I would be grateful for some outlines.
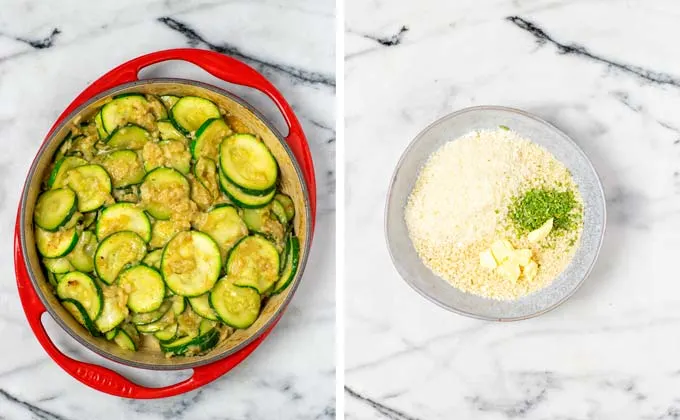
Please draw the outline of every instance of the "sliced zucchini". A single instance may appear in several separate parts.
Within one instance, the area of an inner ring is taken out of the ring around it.
[[[221,257],[219,247],[208,235],[196,231],[180,232],[166,245],[161,262],[161,272],[168,287],[177,295],[192,297],[202,295],[211,289],[219,276],[221,268]]]
[[[164,120],[168,118],[167,110],[165,106],[159,99],[159,98],[151,94],[147,94],[146,98],[149,104],[149,108],[151,112],[157,120]]]
[[[251,232],[253,232],[261,234],[273,241],[279,251],[284,249],[286,242],[286,228],[273,214],[271,206],[267,206],[259,209],[243,209],[243,219]]]
[[[74,168],[68,171],[67,180],[67,185],[77,194],[78,208],[79,212],[87,212],[95,210],[111,199],[111,192],[112,188],[111,179],[106,171],[102,166],[94,164],[89,164]]]
[[[199,330],[200,324],[204,318],[200,317],[193,310],[189,309],[177,316],[178,330],[178,337],[189,336],[194,337],[199,335]]]
[[[207,234],[216,242],[220,249],[223,260],[226,259],[226,254],[239,240],[248,235],[248,229],[246,225],[239,215],[235,207],[227,205],[215,208],[208,212],[203,220],[199,225],[199,230]]]
[[[94,279],[85,273],[75,271],[66,274],[59,281],[57,288],[57,296],[62,300],[67,299],[71,299],[80,303],[85,310],[90,320],[95,320],[100,316],[103,306],[103,297],[101,288]]]
[[[66,257],[62,257],[58,258],[43,258],[43,263],[45,267],[50,273],[57,274],[62,274],[67,273],[71,271],[75,271],[75,269]]]
[[[50,271],[47,271],[47,278],[49,282],[55,289],[58,283],[57,274],[54,273]],[[58,274],[61,275],[63,274]]]
[[[191,356],[206,352],[214,347],[219,342],[219,333],[215,328],[206,333],[196,337],[186,336],[170,342],[165,342],[160,344],[161,349],[168,355],[178,355]]]
[[[131,318],[131,322],[136,326],[148,324],[155,322],[161,319],[172,307],[173,301],[169,299],[165,299],[160,308],[152,312],[144,313],[136,313],[132,314]]]
[[[83,229],[87,229],[91,227],[94,223],[97,218],[98,214],[95,210],[92,212],[84,213],[83,216],[82,221],[82,225]]]
[[[186,226],[182,223],[169,220],[158,220],[154,222],[151,233],[151,239],[149,244],[152,249],[163,248],[171,238],[175,236],[178,232],[189,230],[189,226]]]
[[[139,263],[144,257],[146,253],[146,245],[144,241],[138,234],[128,231],[121,231],[113,234],[109,236],[100,243],[95,253],[95,270],[99,278],[107,284],[113,284],[121,271],[128,265],[133,265]]]
[[[122,231],[130,231],[136,233],[147,243],[151,238],[151,224],[147,215],[143,210],[132,203],[121,202],[107,207],[101,212],[96,224],[96,234],[98,239],[102,240],[114,233]]]
[[[89,164],[86,160],[76,156],[66,156],[57,161],[52,171],[48,180],[48,186],[51,188],[62,188],[65,184],[66,178],[66,174],[70,169]]]
[[[297,237],[290,235],[287,242],[287,248],[288,250],[284,266],[278,281],[276,283],[273,290],[273,294],[279,293],[286,289],[292,282],[296,275],[299,263],[299,241]]]
[[[147,211],[156,219],[165,220],[169,219],[175,209],[188,201],[190,192],[189,181],[179,172],[170,168],[157,168],[147,174],[140,188],[142,201]]]
[[[282,204],[275,199],[270,203],[271,212],[282,225],[285,226],[287,225],[289,221],[285,210]]]
[[[246,134],[235,134],[224,139],[220,145],[219,156],[220,169],[229,180],[245,192],[254,195],[262,195],[267,193],[275,187],[278,176],[278,164],[265,144],[252,135]]]
[[[170,111],[170,118],[174,125],[181,131],[185,133],[195,132],[203,123],[209,119],[214,118],[219,118],[220,114],[219,110],[213,102],[203,98],[192,96],[186,96],[179,99],[172,107]]]
[[[207,333],[218,326],[219,325],[217,320],[202,319],[200,323],[199,328],[199,335],[202,335]]]
[[[98,318],[96,319],[95,324],[98,330],[103,333],[106,333],[114,329],[124,321],[128,314],[128,310],[126,306],[126,296],[123,290],[114,286],[102,286],[103,300],[103,306],[102,311]]]
[[[66,257],[70,263],[79,271],[88,273],[94,271],[94,255],[98,245],[96,236],[91,231],[83,231],[80,236],[76,245],[72,252],[67,255]]]
[[[142,263],[150,267],[154,268],[158,270],[160,269],[160,263],[162,255],[163,249],[158,249],[148,253],[143,260]]]
[[[159,97],[162,103],[163,103],[167,110],[170,110],[176,103],[180,98],[180,97],[173,95],[163,95]]]
[[[210,305],[209,297],[209,293],[206,293],[200,296],[188,298],[190,304],[193,311],[200,316],[209,320],[215,321],[219,319]]]
[[[260,313],[261,299],[259,293],[253,289],[235,286],[229,277],[222,277],[216,284],[210,294],[210,304],[222,322],[234,328],[241,329],[247,328],[254,323]]]
[[[128,295],[127,306],[136,313],[147,313],[159,309],[163,302],[165,295],[165,284],[159,272],[152,268],[145,265],[138,265],[122,270],[117,279],[117,284]]]
[[[61,301],[62,306],[82,325],[94,336],[98,336],[99,333],[95,326],[93,321],[89,317],[87,312],[80,302],[76,300],[67,298]]]
[[[105,333],[105,338],[110,341],[114,339],[118,331],[117,328],[115,328]]]
[[[277,281],[280,267],[280,256],[275,246],[270,241],[259,235],[253,235],[245,238],[238,242],[230,252],[227,261],[227,273],[229,277],[233,279],[233,283],[237,286],[246,287],[250,287],[257,291],[261,294],[267,291]]]
[[[159,141],[158,146],[160,147],[165,158],[166,166],[172,167],[184,174],[189,174],[191,167],[191,155],[183,141],[175,140]]]
[[[161,140],[174,140],[184,142],[186,142],[186,139],[182,133],[175,128],[171,121],[167,120],[159,121],[158,120],[157,125],[158,129]]]
[[[169,310],[158,320],[151,323],[139,325],[136,326],[137,330],[142,333],[153,333],[158,332],[164,329],[173,324],[176,324],[176,317],[173,311]]]
[[[209,158],[199,157],[194,166],[194,174],[196,178],[209,192],[215,199],[219,194],[219,189],[217,175],[217,168],[215,162]]]
[[[269,194],[262,196],[252,195],[245,192],[237,186],[229,181],[223,173],[220,170],[218,176],[222,191],[229,197],[229,199],[240,207],[247,208],[260,208],[265,206],[271,202],[275,195],[276,191],[274,188]]]
[[[122,348],[126,350],[132,351],[136,351],[138,349],[139,341],[139,335],[135,329],[130,326],[126,324],[122,328],[118,329],[118,332],[114,338],[114,342]]]
[[[219,160],[219,147],[223,139],[231,135],[232,131],[222,117],[207,120],[196,132],[196,139],[191,146],[193,158],[197,160],[202,157],[211,159],[213,161]]]
[[[212,194],[194,177],[189,178],[191,189],[191,193],[190,197],[192,201],[196,204],[201,211],[205,211],[212,206],[214,198]]]
[[[102,125],[105,131],[109,133],[113,133],[115,129],[129,123],[140,123],[147,119],[147,115],[150,107],[149,103],[143,95],[139,94],[125,94],[117,97],[103,106],[101,110]]]
[[[140,126],[131,124],[117,129],[116,131],[111,134],[107,141],[107,146],[112,149],[125,150],[139,150],[143,148],[151,138],[151,137],[148,131]]]
[[[50,232],[35,226],[35,236],[37,248],[40,254],[47,258],[58,258],[66,255],[73,250],[78,240],[78,235],[75,227],[68,229],[63,229],[56,232]]]
[[[186,304],[186,298],[182,296],[179,296],[175,295],[171,298],[173,302],[172,304],[172,308],[173,312],[177,315],[184,313],[187,305]]]
[[[158,339],[161,342],[168,342],[172,341],[177,337],[178,329],[178,323],[173,323],[161,330],[154,333],[154,337]]]
[[[131,150],[118,150],[107,154],[101,158],[101,164],[107,172],[111,178],[112,182],[114,188],[120,188],[141,183],[145,175],[144,166],[138,154]]]
[[[105,129],[103,125],[102,119],[102,115],[101,110],[96,114],[95,119],[95,124],[99,138],[102,140],[104,140],[108,138],[109,134]]]
[[[37,200],[34,212],[34,220],[36,224],[44,230],[55,231],[68,222],[76,209],[76,195],[70,188],[59,188],[46,191],[39,196]]]

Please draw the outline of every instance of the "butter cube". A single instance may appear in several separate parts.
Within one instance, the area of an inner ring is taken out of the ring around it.
[[[498,267],[498,272],[500,276],[509,281],[516,283],[519,278],[521,273],[520,266],[516,263],[511,260],[507,260]]]
[[[497,262],[502,263],[506,260],[512,257],[515,250],[513,246],[509,241],[505,240],[496,240],[491,246],[491,251]]]
[[[531,261],[528,265],[524,267],[522,275],[525,280],[530,282],[531,281],[536,277],[538,269],[538,265],[535,261]]]
[[[553,228],[554,219],[550,217],[543,225],[537,229],[533,231],[528,234],[528,240],[533,243],[537,243],[546,238]]]
[[[514,252],[512,259],[512,260],[516,262],[522,267],[524,267],[528,265],[531,261],[533,254],[531,250],[529,249],[519,249]]]
[[[479,256],[480,261],[480,265],[484,268],[491,270],[495,269],[497,267],[497,263],[491,251],[490,250],[486,250],[482,252],[481,252]]]

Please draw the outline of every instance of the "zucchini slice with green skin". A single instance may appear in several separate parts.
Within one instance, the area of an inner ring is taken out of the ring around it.
[[[188,174],[191,169],[191,155],[184,142],[175,140],[160,141],[158,144],[166,158],[167,165],[177,170],[183,174]]]
[[[58,283],[57,274],[54,273],[50,271],[47,271],[47,278],[49,282],[55,289]]]
[[[160,343],[173,341],[177,337],[178,329],[178,323],[173,323],[161,330],[154,333],[154,337],[159,340]]]
[[[219,333],[216,328],[196,337],[187,336],[170,342],[164,342],[160,344],[161,350],[170,355],[184,355],[189,356],[203,353],[215,347],[219,341]]]
[[[55,231],[68,222],[71,217],[76,210],[76,205],[77,199],[76,195],[71,189],[65,188],[59,188],[46,191],[39,196],[36,203],[34,213],[34,221],[40,228],[50,231]]]
[[[102,119],[102,115],[101,110],[100,110],[95,117],[95,124],[99,138],[102,140],[104,140],[108,138],[109,134],[105,129],[103,125]]]
[[[215,208],[209,211],[199,226],[199,230],[207,234],[216,242],[220,249],[224,261],[227,253],[239,240],[248,235],[248,228],[239,215],[235,207],[227,205]]]
[[[105,338],[110,341],[114,339],[119,329],[115,328],[105,333]]]
[[[75,269],[66,257],[62,257],[58,258],[43,258],[43,263],[45,267],[50,273],[57,274],[62,274],[67,273],[71,271],[75,271]]]
[[[122,231],[130,231],[136,233],[147,243],[151,238],[151,224],[149,218],[143,210],[132,203],[121,202],[107,207],[101,212],[96,224],[96,234],[98,239],[102,240],[114,233]]]
[[[276,218],[283,226],[287,225],[289,221],[285,210],[282,204],[275,199],[270,203],[272,213]]]
[[[200,184],[209,191],[213,198],[215,198],[219,195],[219,191],[217,169],[215,162],[209,158],[201,157],[200,156],[194,165],[194,175]]]
[[[160,270],[160,263],[162,255],[163,249],[158,249],[148,253],[143,260],[142,263],[150,267]]]
[[[64,229],[54,232],[46,231],[36,226],[35,231],[35,237],[37,248],[40,254],[47,258],[58,258],[66,255],[72,251],[78,241],[79,236],[75,227],[68,229]]]
[[[170,298],[163,301],[163,302],[160,308],[152,312],[144,313],[133,313],[131,317],[131,322],[136,326],[149,324],[157,321],[161,319],[168,311],[172,309],[173,302]]]
[[[273,242],[279,251],[281,251],[285,248],[286,240],[286,226],[280,223],[278,219],[272,214],[272,208],[269,206],[257,209],[243,209],[243,219],[251,232],[262,234]]]
[[[144,166],[138,154],[131,150],[118,150],[102,156],[101,164],[107,172],[111,178],[112,182],[114,188],[121,188],[141,183],[145,175]]]
[[[99,332],[96,328],[93,321],[89,317],[87,312],[80,302],[76,300],[67,298],[61,301],[62,306],[82,325],[95,337],[99,335]]]
[[[103,306],[103,297],[101,288],[94,279],[85,273],[75,271],[68,273],[61,278],[57,286],[57,295],[60,300],[71,299],[80,303],[85,310],[90,320],[95,320],[100,316]]]
[[[179,232],[188,230],[189,226],[170,220],[156,220],[151,230],[151,239],[148,245],[153,249],[162,248]]]
[[[174,140],[183,142],[187,142],[185,136],[179,131],[174,126],[171,121],[167,120],[163,120],[157,122],[158,129],[161,140]]]
[[[200,128],[203,123],[209,119],[221,117],[218,107],[212,102],[204,98],[192,96],[186,96],[179,99],[172,107],[170,111],[170,118],[174,125],[181,131],[185,133],[193,132]]]
[[[187,298],[180,296],[175,295],[170,298],[173,300],[172,307],[173,312],[177,315],[184,313],[187,306],[186,300]]]
[[[197,160],[202,157],[217,161],[219,158],[219,147],[223,139],[231,135],[232,130],[220,116],[219,118],[212,118],[206,121],[196,132],[196,140],[191,145],[191,151],[194,159]]]
[[[241,329],[247,328],[254,323],[260,314],[261,299],[258,292],[250,288],[239,287],[233,284],[231,280],[227,277],[222,277],[216,284],[210,294],[210,304],[222,322],[234,328]]]
[[[130,326],[126,324],[121,328],[118,329],[118,332],[114,338],[114,342],[120,347],[126,350],[132,351],[136,351],[138,349],[139,341],[139,335],[135,329]]]
[[[57,161],[52,171],[48,180],[48,187],[55,189],[65,187],[66,174],[70,169],[89,164],[86,160],[76,156],[66,156]]]
[[[159,97],[161,101],[168,111],[169,110],[176,104],[176,103],[180,98],[180,97],[173,95],[163,95]]]
[[[217,314],[214,311],[210,305],[209,297],[209,293],[207,293],[197,297],[188,298],[190,304],[193,311],[198,315],[209,320],[213,320],[214,321],[218,320]]]
[[[292,198],[285,194],[281,193],[277,193],[274,198],[274,200],[278,201],[283,207],[285,211],[286,217],[288,221],[293,221],[295,214],[295,206]]]
[[[275,188],[278,177],[278,166],[276,161],[266,145],[251,134],[235,134],[224,139],[220,145],[219,152],[219,158],[220,168],[229,181],[239,187],[245,192],[252,195],[263,195]]]
[[[131,124],[126,126],[118,128],[111,134],[107,140],[107,146],[112,149],[123,150],[141,150],[147,142],[152,138],[147,130],[137,125]]]
[[[296,275],[299,263],[299,241],[297,237],[290,235],[287,242],[287,246],[288,250],[287,255],[283,269],[279,279],[275,284],[272,294],[278,294],[285,290],[292,282]]]
[[[261,294],[267,291],[277,281],[280,267],[280,258],[279,253],[273,243],[259,235],[253,235],[245,238],[238,242],[230,252],[227,259],[227,275],[232,278],[235,286],[248,287],[252,288]]]
[[[126,296],[123,290],[117,287],[111,286],[112,287],[104,286],[102,288],[103,300],[103,305],[101,313],[95,322],[97,328],[101,333],[106,333],[114,329],[124,321],[128,314],[128,310],[126,306]]]
[[[89,164],[74,168],[68,171],[67,180],[67,185],[77,194],[78,211],[85,212],[96,210],[106,202],[111,199],[111,192],[112,188],[111,179],[106,171],[102,166],[94,164]]]
[[[107,284],[113,284],[120,273],[126,266],[137,264],[143,259],[146,254],[146,244],[142,238],[136,233],[129,231],[121,231],[113,234],[109,236],[100,243],[95,253],[95,270],[99,278]]]
[[[84,213],[83,216],[82,221],[82,225],[83,229],[88,229],[93,225],[97,218],[98,214],[95,210],[92,212]]]
[[[165,295],[165,284],[159,272],[152,268],[144,265],[138,265],[122,270],[117,279],[118,286],[128,294],[127,306],[136,313],[146,313],[154,311],[160,308],[163,302]]]
[[[140,94],[125,94],[116,97],[102,107],[101,112],[102,125],[105,131],[109,133],[113,133],[115,129],[129,122],[137,123],[143,120],[145,115],[149,112],[150,105],[146,98]]]
[[[260,208],[265,206],[271,202],[275,196],[276,190],[274,189],[268,194],[263,196],[251,195],[246,193],[237,186],[229,181],[222,171],[219,171],[218,177],[219,179],[220,187],[224,193],[228,196],[230,200],[240,207],[245,208]]]
[[[177,295],[190,297],[199,296],[209,291],[213,287],[219,276],[221,269],[222,261],[219,248],[213,239],[203,233],[195,231],[180,232],[168,242],[163,253],[161,264],[161,272],[168,287]]]
[[[147,211],[155,218],[161,220],[168,220],[172,214],[173,209],[183,202],[188,202],[190,193],[190,186],[188,181],[181,173],[174,169],[168,168],[157,168],[147,174],[140,188],[141,195],[141,199]]]
[[[181,314],[177,316],[178,330],[178,337],[189,336],[194,337],[199,335],[199,331],[200,323],[205,319],[198,315],[190,309],[188,309]]]
[[[158,320],[151,323],[139,325],[136,326],[137,330],[142,333],[154,333],[162,330],[173,324],[176,324],[176,319],[175,315],[173,311],[169,310]]]
[[[168,113],[165,105],[161,102],[159,98],[151,94],[147,94],[146,98],[149,104],[150,111],[154,116],[156,120],[166,120],[168,117]]]
[[[72,252],[67,255],[66,257],[76,270],[88,273],[94,271],[94,255],[98,245],[96,236],[91,231],[83,231],[80,236],[76,245]]]

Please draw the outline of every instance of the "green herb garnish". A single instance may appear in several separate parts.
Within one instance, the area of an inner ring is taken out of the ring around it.
[[[574,212],[578,205],[576,200],[572,191],[559,191],[552,189],[531,189],[522,195],[515,198],[509,208],[509,217],[514,222],[515,226],[519,232],[529,232],[539,228],[549,219],[553,217],[553,229],[558,230],[567,230],[572,228],[576,225],[577,216]]]
[[[506,131],[508,131],[511,129],[507,126],[503,125],[499,125],[499,128]]]

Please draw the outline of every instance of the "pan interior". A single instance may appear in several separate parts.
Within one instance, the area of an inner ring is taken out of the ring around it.
[[[268,329],[288,303],[300,280],[309,249],[310,241],[308,196],[305,181],[294,157],[282,138],[258,113],[240,99],[215,87],[197,82],[174,79],[148,80],[122,85],[92,99],[78,109],[60,125],[41,147],[29,173],[23,197],[23,208],[21,224],[23,252],[31,280],[41,299],[50,313],[67,332],[82,344],[105,357],[136,367],[156,369],[184,369],[210,363],[236,352],[251,342]],[[237,330],[208,353],[199,356],[166,358],[161,352],[142,349],[136,352],[127,351],[102,338],[95,338],[64,309],[56,297],[40,265],[40,258],[35,245],[32,219],[35,203],[41,189],[41,184],[47,175],[54,155],[69,130],[70,122],[89,120],[101,106],[114,96],[132,92],[161,95],[166,94],[181,96],[193,95],[209,99],[218,105],[226,115],[237,120],[264,141],[278,162],[280,173],[280,189],[293,199],[297,211],[293,223],[295,231],[300,241],[300,265],[293,283],[283,292],[267,300],[257,321],[247,329]]]

